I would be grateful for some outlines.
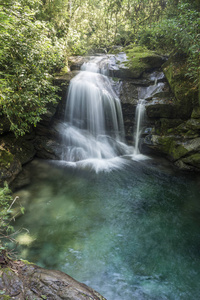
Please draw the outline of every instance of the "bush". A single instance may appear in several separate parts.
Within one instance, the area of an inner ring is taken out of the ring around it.
[[[1,88],[0,103],[0,111],[9,118],[11,129],[17,135],[22,135],[30,129],[30,125],[36,125],[41,118],[41,115],[45,113],[47,103],[58,101],[57,91],[57,87],[53,86],[52,81],[53,79],[52,74],[64,66],[64,41],[57,38],[50,24],[43,21],[36,20],[35,16],[37,9],[32,9],[28,6],[23,6],[20,1],[1,11],[1,15],[3,18],[3,24],[0,28],[1,49],[0,54],[1,59],[0,66],[0,84]]]
[[[198,74],[200,70],[199,63],[200,39],[199,25],[200,19],[200,15],[198,11],[191,9],[190,4],[186,3],[181,3],[183,4],[179,4],[176,15],[170,16],[168,18],[156,23],[150,27],[145,29],[141,30],[138,37],[140,44],[144,45],[153,50],[161,51],[167,53],[173,52],[184,53],[187,57],[188,67],[188,71],[186,75],[197,84],[199,79]]]

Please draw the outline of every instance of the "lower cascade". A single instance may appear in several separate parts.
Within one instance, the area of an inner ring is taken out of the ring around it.
[[[62,127],[63,147],[62,156],[62,160],[72,163],[86,164],[90,163],[97,164],[109,163],[121,156],[125,155],[129,155],[133,153],[133,148],[125,144],[124,137],[124,130],[123,119],[120,100],[112,87],[112,82],[110,78],[102,74],[101,74],[101,68],[97,66],[102,61],[95,58],[82,66],[81,72],[71,80],[68,93],[65,116],[65,121]],[[105,67],[102,71],[105,75]]]

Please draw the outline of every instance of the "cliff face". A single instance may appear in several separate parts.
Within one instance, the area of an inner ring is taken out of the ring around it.
[[[171,90],[174,96],[165,108],[159,100],[157,105],[147,106],[147,114],[150,120],[154,120],[154,125],[151,134],[145,138],[145,142],[150,147],[159,151],[167,156],[177,166],[182,169],[200,171],[200,108],[199,104],[200,102],[198,90],[191,81],[187,78],[187,65],[184,57],[175,55],[162,65],[162,68]]]

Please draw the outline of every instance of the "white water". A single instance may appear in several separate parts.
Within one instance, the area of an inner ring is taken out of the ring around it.
[[[138,102],[136,109],[136,127],[134,135],[135,141],[134,155],[136,155],[140,154],[139,147],[139,142],[141,137],[142,129],[142,123],[144,118],[145,110],[145,100],[140,99]]]
[[[109,78],[101,73],[101,62],[106,58],[96,57],[83,65],[80,73],[71,80],[69,88],[66,106],[65,122],[62,126],[61,130],[63,138],[63,148],[62,159],[63,161],[72,163],[79,167],[82,166],[93,166],[97,171],[101,165],[104,170],[106,163],[112,167],[114,158],[133,153],[132,147],[127,146],[124,142],[124,132],[123,119],[120,100],[113,89]],[[115,159],[117,165],[120,163]],[[103,72],[105,74],[105,67]]]

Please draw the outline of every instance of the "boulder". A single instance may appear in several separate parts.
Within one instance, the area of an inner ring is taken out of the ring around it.
[[[164,63],[166,59],[163,57],[157,54],[153,51],[148,50],[145,48],[140,46],[136,46],[130,45],[124,49],[128,58],[127,62],[124,63],[127,68],[129,72],[126,77],[136,78],[140,78],[142,74],[146,72],[147,71],[153,70],[160,67]]]
[[[164,118],[175,119],[177,116],[177,107],[174,105],[166,103],[158,103],[160,102],[153,104],[149,103],[146,107],[147,116],[150,118]]]
[[[186,58],[181,56],[174,55],[173,54],[168,61],[164,63],[162,67],[165,75],[169,83],[171,89],[175,96],[174,100],[174,104],[178,105],[179,118],[180,117],[186,119],[190,118],[194,107],[198,106],[198,88],[194,86],[194,83],[188,79],[188,77],[184,74],[187,74],[187,65]]]
[[[69,300],[107,300],[102,296],[96,291],[89,287],[84,284],[77,281],[68,275],[62,272],[54,270],[46,270],[37,266],[21,260],[16,261],[12,261],[4,256],[2,254],[1,258],[0,269],[0,285],[1,295],[2,299],[8,299],[25,300],[23,299],[32,300],[39,300],[43,299],[54,300],[60,300],[64,299]]]
[[[18,174],[19,174],[22,169],[22,166],[20,162],[10,151],[6,149],[4,145],[1,145],[0,148],[0,186],[2,187],[4,186],[4,182],[11,183],[17,175]]]

